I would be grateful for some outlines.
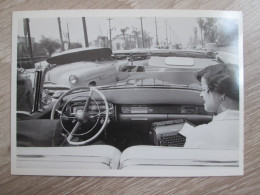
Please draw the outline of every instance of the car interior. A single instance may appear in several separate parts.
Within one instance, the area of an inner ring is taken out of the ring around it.
[[[180,130],[182,125],[186,122],[196,125],[207,123],[212,120],[212,115],[205,112],[202,101],[199,95],[200,90],[176,88],[171,89],[167,88],[135,88],[133,91],[133,87],[107,88],[97,87],[99,92],[101,92],[106,99],[101,99],[95,91],[89,101],[88,110],[88,119],[82,123],[82,127],[79,128],[77,134],[74,139],[84,139],[93,136],[102,125],[106,117],[105,110],[106,112],[105,100],[108,106],[108,121],[104,130],[98,138],[98,141],[114,146],[122,151],[131,146],[138,145],[159,145],[159,141],[152,137],[156,134],[156,126],[176,126]],[[32,113],[27,121],[23,119],[27,117],[17,113],[18,119],[18,124],[22,123],[28,124],[32,122],[32,126],[26,129],[33,132],[31,128],[35,127],[35,122],[45,121],[44,124],[49,124],[51,129],[60,132],[64,132],[65,135],[70,133],[78,120],[77,113],[83,109],[89,96],[90,87],[83,87],[72,92],[58,100],[58,105],[50,105],[47,109]],[[18,146],[20,145],[19,141],[23,139],[18,136]],[[21,126],[21,133],[24,133],[24,127]],[[178,132],[175,130],[172,134],[176,134]],[[52,121],[57,121],[58,126]],[[87,144],[93,144],[96,140]],[[174,146],[174,142],[168,144]],[[43,137],[43,140],[49,140]],[[19,129],[18,125],[18,133],[20,133]],[[28,137],[28,144],[30,145]],[[48,146],[43,144],[42,146]],[[41,146],[38,141],[39,146]]]
[[[78,89],[73,89],[57,100],[55,105],[51,109],[47,109],[43,112],[36,112],[28,118],[21,113],[17,114],[18,119],[17,124],[17,129],[18,167],[53,167],[68,168],[72,166],[79,168],[83,166],[88,169],[96,168],[113,169],[146,168],[159,166],[176,168],[182,164],[187,165],[196,166],[196,160],[186,160],[190,153],[199,158],[209,153],[214,153],[213,158],[208,158],[201,162],[204,166],[209,166],[211,161],[215,163],[219,162],[219,166],[237,166],[236,155],[231,151],[224,152],[231,160],[227,162],[223,155],[223,151],[216,151],[193,149],[183,151],[186,138],[178,134],[185,122],[195,126],[196,125],[208,123],[212,119],[211,115],[205,112],[198,90],[184,89],[172,89],[136,88],[134,91],[127,88],[113,89],[106,88],[102,89],[90,88],[83,87]],[[83,116],[81,111],[86,107],[88,101],[87,111],[87,115]],[[80,120],[80,124],[75,133],[72,133],[79,122]],[[36,166],[35,155],[38,155]],[[124,154],[119,158],[120,153]],[[63,157],[66,153],[67,157]]]
[[[38,97],[33,106],[34,111],[29,114],[24,112],[17,112],[17,137],[16,141],[17,151],[17,168],[37,168],[42,167],[61,168],[112,169],[151,168],[159,167],[176,169],[180,166],[238,166],[238,151],[222,150],[194,149],[184,148],[186,138],[178,133],[186,123],[192,126],[206,124],[212,120],[212,113],[207,113],[204,109],[203,102],[200,96],[201,90],[197,87],[198,83],[192,81],[194,70],[180,70],[171,72],[166,70],[163,74],[157,73],[147,73],[147,77],[138,78],[138,73],[120,72],[127,75],[134,80],[113,85],[89,87],[79,87],[66,90],[59,96],[52,96],[52,101],[45,106],[42,94],[43,86],[39,80],[39,91],[35,90],[34,97]],[[176,80],[176,85],[166,85],[168,83],[159,79],[168,77]],[[178,85],[184,78],[191,78],[190,85]],[[155,83],[164,83],[156,87]],[[36,84],[41,75],[36,78]],[[148,84],[152,82],[154,85]]]

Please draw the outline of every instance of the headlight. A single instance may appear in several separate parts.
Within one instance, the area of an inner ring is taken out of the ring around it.
[[[69,79],[70,84],[75,84],[77,81],[77,77],[75,75],[71,75],[70,74]]]

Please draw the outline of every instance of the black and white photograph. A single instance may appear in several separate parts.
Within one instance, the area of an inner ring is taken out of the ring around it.
[[[235,11],[146,10],[64,10],[62,11],[22,11],[13,13],[12,46],[12,123],[11,134],[12,174],[19,175],[95,176],[146,177],[178,177],[243,175],[243,118],[244,114],[243,75],[243,50],[242,13]]]

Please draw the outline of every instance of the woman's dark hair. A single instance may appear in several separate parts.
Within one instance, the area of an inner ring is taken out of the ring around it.
[[[208,86],[208,92],[215,92],[222,95],[225,94],[225,96],[237,101],[239,100],[239,82],[238,80],[239,76],[238,71],[238,66],[230,64],[218,64],[216,65],[209,66],[199,71],[196,76],[197,76],[197,81],[198,79],[201,83],[201,77],[205,78],[206,81]]]

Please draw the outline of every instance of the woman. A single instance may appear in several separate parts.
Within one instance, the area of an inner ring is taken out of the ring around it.
[[[183,128],[179,133],[186,137],[186,142],[184,147],[191,148],[199,148],[222,149],[239,149],[239,93],[238,68],[234,65],[217,64],[218,65],[209,66],[198,72],[197,78],[201,83],[202,91],[200,95],[204,101],[204,107],[206,111],[214,114],[213,119],[210,123],[193,128],[187,124]]]

